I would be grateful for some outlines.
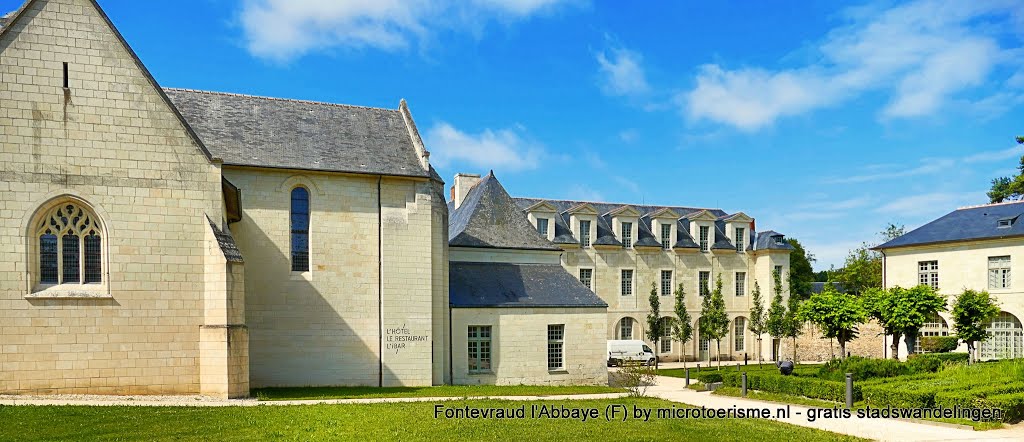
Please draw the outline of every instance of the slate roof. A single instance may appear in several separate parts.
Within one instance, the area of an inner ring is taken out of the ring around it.
[[[387,109],[184,89],[165,88],[164,92],[214,156],[222,158],[226,165],[247,166],[420,177],[441,179],[422,167],[410,127],[406,122],[401,109]]]
[[[1002,238],[1024,236],[1024,221],[1021,217],[1024,212],[1024,202],[1012,202],[960,208],[901,236],[874,248],[881,249],[947,242]],[[1003,219],[1011,220],[1011,226],[1000,228],[998,222]]]
[[[778,232],[770,230],[763,232],[758,232],[756,235],[756,239],[752,242],[750,250],[795,250],[795,248],[785,241],[784,242],[785,236]],[[783,242],[781,244],[772,238],[779,236],[783,237]]]
[[[559,251],[562,250],[540,235],[524,213],[491,172],[471,189],[458,209],[449,212],[449,246]]]
[[[475,307],[587,307],[607,308],[606,303],[558,264],[530,264],[451,262],[449,274],[450,290],[450,304],[454,307],[470,308]]]
[[[210,226],[218,242],[218,244],[227,261],[235,263],[244,263],[243,258],[229,230],[221,230],[208,216],[207,218]]]

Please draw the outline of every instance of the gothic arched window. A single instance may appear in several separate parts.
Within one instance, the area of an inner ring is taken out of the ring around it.
[[[103,283],[102,230],[97,217],[87,208],[75,202],[64,202],[51,208],[41,217],[36,225],[35,237],[38,244],[39,283],[43,285]]]

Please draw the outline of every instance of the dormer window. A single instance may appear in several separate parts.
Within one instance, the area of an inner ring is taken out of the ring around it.
[[[773,235],[772,238],[775,244],[778,245],[785,245],[785,239],[784,235]]]
[[[998,228],[1007,228],[1011,227],[1014,223],[1017,217],[1010,217],[1006,218],[1003,218],[998,220]]]
[[[743,252],[745,248],[745,228],[735,228],[735,240],[736,250],[739,252]]]
[[[709,226],[699,226],[699,236],[700,250],[703,252],[709,252],[710,248],[710,231]]]
[[[540,234],[545,237],[548,237],[549,221],[547,218],[537,218],[537,229]]]
[[[671,224],[665,223],[660,225],[660,241],[663,249],[669,249],[671,246]]]
[[[622,244],[624,248],[632,248],[632,222],[621,222],[621,234]]]
[[[588,220],[581,220],[579,223],[579,239],[581,247],[586,248],[590,247],[591,243],[590,238],[590,230],[591,222]]]

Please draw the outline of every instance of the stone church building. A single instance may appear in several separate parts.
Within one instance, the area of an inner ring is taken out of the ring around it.
[[[716,210],[512,198],[494,176],[457,176],[448,199],[406,103],[387,109],[161,87],[94,0],[30,0],[0,20],[0,394],[45,393],[122,394],[200,394],[228,397],[248,396],[251,388],[282,386],[424,386],[444,384],[606,384],[607,339],[643,339],[647,287],[657,286],[668,307],[671,287],[683,283],[695,308],[701,288],[721,276],[726,287],[732,334],[723,352],[735,359],[752,350],[744,319],[750,288],[759,280],[764,291],[773,272],[788,273],[788,247],[774,231],[755,233],[753,218]],[[662,356],[707,359],[711,355],[706,338],[685,346],[667,340],[656,346]]]

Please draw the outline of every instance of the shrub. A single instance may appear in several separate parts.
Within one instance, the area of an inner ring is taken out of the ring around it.
[[[966,353],[930,353],[928,354],[915,354],[908,357],[908,362],[923,359],[934,359],[940,361],[940,363],[967,363],[969,355]]]
[[[988,397],[981,401],[980,405],[984,407],[998,408],[1004,411],[1003,422],[1016,423],[1024,419],[1024,393],[1014,393],[995,395]]]
[[[983,402],[987,397],[1015,393],[1024,393],[1024,382],[1019,381],[1001,385],[989,386],[981,386],[966,390],[943,391],[935,394],[935,405],[947,408],[960,407],[964,408],[971,407],[980,407],[984,405]]]
[[[752,390],[793,395],[839,402],[845,401],[845,383],[826,380],[803,376],[784,376],[780,374],[748,373],[748,388]],[[723,385],[730,387],[741,387],[741,374],[733,372],[723,374]],[[854,384],[854,401],[860,400],[862,396],[860,387]]]
[[[723,382],[723,375],[718,371],[703,371],[695,374],[695,378],[703,384],[707,384],[719,382]]]
[[[913,408],[932,408],[935,403],[935,395],[944,387],[922,384],[881,384],[864,386],[862,390],[864,400],[871,406],[876,407]]]
[[[656,372],[654,367],[644,365],[635,360],[630,362],[624,362],[615,374],[615,383],[619,386],[626,388],[630,397],[644,397],[649,386],[653,385],[656,378]]]
[[[849,357],[845,359],[835,359],[825,364],[819,369],[818,377],[838,382],[845,382],[845,373],[852,373],[854,381],[861,381],[874,378],[887,378],[904,375],[911,374],[907,366],[897,361],[886,359],[874,359],[859,357]]]
[[[926,337],[921,337],[919,341],[919,345],[922,350],[932,353],[947,353],[956,349],[959,344],[958,338],[955,336],[928,336]]]

